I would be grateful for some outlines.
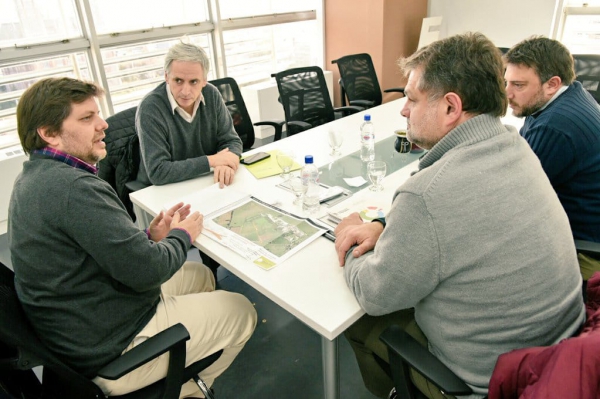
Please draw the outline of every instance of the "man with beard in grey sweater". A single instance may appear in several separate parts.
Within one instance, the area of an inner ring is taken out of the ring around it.
[[[375,358],[387,359],[387,351],[378,338],[380,333],[390,324],[399,324],[418,337],[429,350],[472,388],[476,398],[487,394],[488,383],[498,355],[516,348],[554,344],[576,332],[584,320],[580,273],[568,219],[539,161],[526,142],[513,127],[504,126],[499,119],[507,110],[501,54],[483,34],[471,33],[440,40],[400,61],[401,68],[408,76],[405,105],[401,112],[408,120],[408,139],[429,151],[419,161],[418,171],[396,191],[391,209],[384,220],[364,224],[356,213],[343,220],[336,229],[336,248],[348,285],[367,314],[345,332],[355,352],[365,384],[377,397],[385,397],[394,384]],[[419,379],[416,384],[431,397],[443,397],[438,389]]]

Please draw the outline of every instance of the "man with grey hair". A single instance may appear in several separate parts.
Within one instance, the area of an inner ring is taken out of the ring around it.
[[[218,90],[207,82],[210,61],[202,48],[193,44],[180,42],[170,48],[165,58],[165,81],[144,97],[138,108],[136,116],[136,129],[139,135],[141,150],[141,160],[137,180],[146,184],[162,185],[195,178],[214,170],[214,181],[220,183],[221,187],[231,184],[239,164],[239,158],[242,152],[242,142],[234,129],[232,119]]]
[[[502,74],[503,67],[499,50],[481,33],[452,36],[433,43],[400,62],[401,69],[409,76],[405,91],[407,100],[401,114],[408,119],[408,139],[429,151],[419,160],[418,171],[396,190],[391,209],[384,219],[364,224],[356,213],[343,220],[336,229],[336,249],[349,287],[367,314],[346,331],[367,388],[378,397],[386,397],[393,384],[382,365],[388,360],[386,347],[379,341],[379,334],[392,323],[402,326],[472,388],[475,398],[487,394],[489,380],[498,355],[516,348],[554,344],[576,332],[584,320],[580,273],[567,217],[535,154],[513,126],[504,126],[499,117],[505,114],[507,102]],[[415,378],[416,385],[430,397],[446,397],[424,379]]]

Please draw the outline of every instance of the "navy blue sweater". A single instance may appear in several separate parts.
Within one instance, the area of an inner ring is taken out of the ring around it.
[[[600,242],[600,107],[593,98],[582,86],[579,82],[575,81],[557,98],[544,109],[526,118],[520,133],[527,141],[537,155],[568,216],[575,240],[579,239]]]

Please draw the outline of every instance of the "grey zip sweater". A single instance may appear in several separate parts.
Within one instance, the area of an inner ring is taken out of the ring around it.
[[[421,159],[418,172],[396,190],[392,207],[386,218],[387,224],[374,249],[358,258],[347,257],[345,269],[347,283],[366,312],[372,315],[382,315],[414,306],[416,321],[428,338],[430,351],[473,388],[477,394],[485,394],[497,356],[515,348],[552,344],[574,333],[583,322],[584,310],[581,294],[581,278],[568,219],[536,156],[514,128],[502,126],[500,119],[480,114],[452,130]]]

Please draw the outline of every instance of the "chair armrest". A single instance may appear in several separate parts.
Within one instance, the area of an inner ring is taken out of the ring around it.
[[[281,139],[282,134],[283,126],[285,123],[285,121],[260,121],[262,122],[257,122],[252,125],[257,126],[270,126],[274,128],[275,130],[274,141]]]
[[[349,102],[350,107],[351,106],[355,106],[360,107],[364,109],[372,107],[374,105],[374,101],[368,100],[353,100]]]
[[[103,367],[98,373],[100,377],[111,380],[115,380],[132,371],[140,366],[177,347],[182,347],[185,353],[185,344],[190,338],[188,331],[180,322],[148,339]]]
[[[600,243],[593,242],[589,241],[579,240],[575,240],[576,249],[578,253],[582,253],[586,255],[591,256],[596,259],[600,259]]]
[[[404,363],[404,368],[406,371],[406,365],[412,367],[442,391],[447,394],[454,395],[467,395],[472,393],[471,388],[463,381],[458,377],[426,348],[417,342],[416,340],[397,325],[392,325],[385,330],[380,336],[380,340],[388,346],[388,351],[392,376],[397,389],[402,383],[413,384],[409,381],[404,381],[408,377],[408,373],[402,373],[402,367],[398,367],[399,362]]]
[[[385,91],[383,92],[387,93],[394,92],[402,93],[404,96],[404,88],[391,88],[383,90]]]
[[[339,112],[343,113],[344,117],[364,110],[364,107],[356,106],[345,106],[343,107],[334,108],[334,112]]]
[[[296,134],[312,128],[312,125],[309,123],[301,121],[291,121],[286,123],[287,125],[287,137],[291,136],[290,131],[291,130],[297,130],[291,134]],[[295,129],[289,129],[291,128],[297,128]]]

